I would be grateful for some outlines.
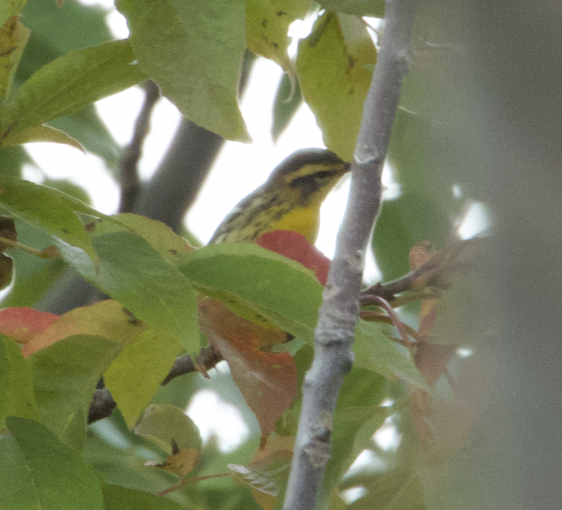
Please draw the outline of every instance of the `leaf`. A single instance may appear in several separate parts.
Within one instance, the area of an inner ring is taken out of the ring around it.
[[[197,450],[201,449],[201,439],[198,427],[193,422],[181,409],[169,404],[152,404],[146,408],[142,417],[134,429],[135,433],[156,442],[159,446],[169,453],[172,453],[172,441],[174,441],[180,450],[192,449]]]
[[[378,373],[391,380],[402,379],[423,389],[430,390],[409,355],[401,351],[397,343],[389,339],[376,324],[360,319],[357,324],[355,340],[353,346],[355,357],[355,365],[364,369]]]
[[[0,444],[0,476],[3,482],[3,487],[0,493],[0,508],[12,509],[73,510],[84,508],[91,510],[103,510],[104,506],[99,480],[92,468],[84,462],[76,451],[61,443],[54,434],[41,424],[29,419],[14,417],[9,417],[6,422],[12,435],[4,437]]]
[[[42,332],[55,322],[59,320],[60,316],[53,314],[23,307],[25,308],[7,308],[0,311],[0,332],[15,339],[21,343],[26,343],[36,335]]]
[[[249,464],[245,466],[231,464],[227,465],[234,473],[234,480],[250,489],[257,503],[265,510],[273,510],[279,493],[286,487],[293,453],[294,443],[294,437],[285,437],[277,436],[272,438],[264,448],[257,450]]]
[[[187,254],[178,262],[177,267],[197,289],[204,293],[222,301],[235,312],[244,315],[245,310],[253,311],[254,315],[248,315],[253,321],[257,314],[272,322],[280,329],[308,341],[312,340],[321,301],[321,293],[322,287],[312,272],[295,262],[253,244],[241,243],[221,243],[194,250]]]
[[[121,303],[139,319],[173,334],[182,344],[190,354],[198,353],[200,346],[200,338],[197,323],[197,312],[194,292],[188,280],[171,264],[167,261],[146,241],[141,237],[129,232],[114,232],[93,237],[92,241],[100,260],[98,267],[80,254],[75,258],[73,252],[63,253],[65,259],[74,266],[81,275],[104,292]]]
[[[32,311],[28,313],[29,320],[41,321],[39,325],[45,325],[51,320],[51,324],[36,333],[33,337],[29,339],[21,352],[26,357],[63,339],[75,335],[86,335],[99,336],[118,343],[124,346],[132,342],[146,329],[146,325],[134,318],[120,303],[110,300],[104,300],[91,305],[74,309],[61,316],[55,316],[51,318],[44,316],[45,312]]]
[[[283,74],[275,96],[273,110],[273,122],[271,132],[274,142],[277,142],[280,136],[288,125],[303,101],[299,86],[297,81],[292,85],[288,74]]]
[[[361,485],[366,489],[366,495],[346,507],[350,510],[428,510],[423,497],[423,489],[419,477],[414,474],[407,472],[402,473],[394,472],[393,473],[384,475],[365,477]]]
[[[104,379],[106,386],[110,391],[129,427],[134,425],[143,409],[148,405],[171,368],[176,356],[181,352],[182,347],[174,337],[164,332],[151,328],[140,333],[137,339],[125,347],[105,372]]]
[[[147,492],[132,489],[116,485],[112,485],[104,484],[102,488],[105,506],[105,510],[124,510],[128,509],[141,510],[183,510],[185,507],[168,499],[163,498]]]
[[[323,140],[327,147],[336,153],[345,161],[351,161],[362,115],[363,105],[371,80],[371,72],[367,69],[376,62],[376,51],[364,24],[357,17],[327,11],[317,19],[311,34],[307,38],[300,41],[297,62],[297,70],[302,94],[315,116],[317,122],[323,133]]]
[[[276,422],[295,397],[297,374],[293,358],[286,352],[269,352],[268,347],[276,343],[283,342],[286,338],[285,332],[260,326],[240,317],[229,310],[221,303],[208,298],[200,301],[200,323],[202,330],[211,343],[217,347],[229,365],[234,380],[245,398],[246,402],[257,418],[262,434],[262,444],[274,427]]]
[[[408,254],[411,248],[418,243],[428,239],[436,245],[441,245],[449,234],[451,229],[450,216],[439,207],[432,198],[412,191],[408,190],[397,200],[386,201],[383,206],[377,222],[373,240],[373,246],[377,261],[386,281],[389,281],[405,274],[410,270]]]
[[[79,141],[63,131],[46,125],[39,125],[30,127],[13,135],[8,135],[2,144],[3,147],[14,146],[34,142],[51,142],[69,145],[85,153],[85,149]]]
[[[67,2],[62,10],[55,2],[37,2],[31,1],[26,4],[23,13],[25,23],[31,31],[30,44],[33,40],[33,47],[26,50],[26,55],[18,71],[18,76],[22,70],[21,66],[25,65],[25,72],[21,73],[20,80],[24,81],[35,71],[56,58],[76,49],[81,49],[99,45],[110,41],[114,39],[105,21],[107,14],[106,10],[97,6],[87,6],[77,2]]]
[[[27,0],[15,0],[11,1],[2,1],[0,4],[0,24],[3,25],[9,20],[9,18],[18,14],[26,3]]]
[[[9,251],[15,268],[15,279],[8,295],[3,298],[0,304],[1,307],[28,307],[33,305],[42,297],[53,282],[57,280],[68,266],[62,259],[58,258],[43,259],[31,256],[23,251],[14,249]],[[27,246],[47,246],[53,242],[52,238],[44,232],[33,227],[27,223],[16,219],[18,237],[18,241]],[[13,149],[2,149],[0,153],[8,151]]]
[[[371,439],[374,433],[382,424],[390,412],[390,408],[384,408],[379,405],[385,397],[388,384],[388,380],[378,374],[366,371],[355,364],[344,380],[333,421],[333,430],[331,438],[331,457],[326,467],[323,494],[327,497],[337,485],[348,469],[362,451],[372,446]]]
[[[120,344],[98,336],[78,335],[65,338],[43,350],[36,352],[29,358],[32,364],[34,377],[35,397],[41,413],[42,422],[64,442],[78,449],[82,448],[85,436],[89,405],[99,379],[122,348]]]
[[[380,18],[384,17],[385,11],[385,0],[320,0],[319,3],[326,10],[361,16],[379,17]]]
[[[2,140],[29,127],[39,125],[61,116],[76,112],[92,102],[125,89],[146,78],[133,61],[134,57],[128,40],[111,42],[82,50],[74,50],[46,65],[37,71],[8,98],[0,110],[0,121]]]
[[[287,34],[289,24],[294,20],[285,12],[276,8],[275,4],[270,0],[249,0],[246,4],[246,42],[248,49],[255,54],[263,56],[275,62],[282,67],[285,71],[294,75],[290,59],[287,50],[290,40]]]
[[[289,45],[291,41],[287,34],[289,25],[298,18],[303,19],[311,2],[307,0],[288,1],[284,0],[249,0],[246,5],[246,42],[248,49],[255,54],[263,56],[277,63],[289,74],[290,81],[294,83],[294,69],[287,51]]]
[[[0,28],[0,97],[4,99],[8,95],[21,57],[29,36],[30,32],[19,20],[15,15],[9,18]]]
[[[69,251],[73,253],[81,252],[86,254],[93,262],[97,261],[97,256],[87,232],[76,214],[81,213],[97,217],[101,214],[79,201],[51,188],[41,186],[5,175],[0,175],[0,208],[53,236],[63,251]]]
[[[162,0],[158,2],[147,0],[119,0],[116,4],[121,13],[127,18],[133,49],[140,66],[159,86],[165,96],[171,100],[186,117],[196,124],[229,139],[249,142],[250,138],[238,107],[236,96],[240,65],[245,46],[244,20],[245,4],[240,0],[230,1],[226,10],[222,2],[199,0],[187,3],[174,0]]]
[[[59,129],[68,134],[73,138],[78,139],[86,150],[101,157],[105,162],[108,168],[114,176],[117,176],[119,158],[122,151],[120,146],[113,138],[105,125],[99,118],[93,105],[90,105],[72,115],[59,118],[49,122],[49,126]]]
[[[195,449],[178,450],[166,458],[165,462],[161,463],[158,463],[150,461],[144,464],[147,466],[155,467],[164,471],[175,475],[181,479],[185,478],[187,474],[191,472],[196,466],[200,460],[200,451]],[[173,445],[177,450],[177,445],[173,441]]]
[[[125,229],[142,237],[166,259],[171,263],[175,263],[179,257],[193,249],[186,239],[179,236],[169,227],[160,221],[155,220],[135,214],[125,213],[111,216],[111,221],[101,218],[87,225],[88,230],[91,235],[100,235],[108,233],[119,232]]]
[[[34,419],[39,419],[40,415],[36,405],[32,382],[33,378],[30,365],[22,356],[19,349],[11,339],[0,336],[0,393],[2,397],[0,400],[0,429],[4,429],[4,421],[7,416],[16,416]]]

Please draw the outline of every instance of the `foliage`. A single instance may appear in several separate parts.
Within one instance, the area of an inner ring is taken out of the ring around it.
[[[38,0],[15,2],[0,0],[0,97],[0,212],[15,220],[15,227],[0,230],[0,247],[14,259],[17,274],[0,312],[0,471],[3,482],[0,508],[108,508],[273,508],[280,504],[287,477],[305,373],[310,364],[314,330],[329,261],[296,234],[276,233],[253,244],[213,245],[196,249],[161,222],[130,214],[103,215],[69,193],[20,179],[25,156],[21,144],[40,140],[66,144],[97,153],[113,171],[117,165],[117,145],[92,111],[92,102],[150,78],[188,119],[228,139],[250,141],[236,102],[239,74],[245,48],[278,63],[286,72],[285,89],[298,92],[314,112],[328,148],[350,161],[377,52],[361,15],[384,16],[384,2],[324,1],[322,12],[305,0],[250,0],[246,2],[203,2],[118,0],[115,4],[128,21],[131,37],[113,42],[104,26],[102,11],[70,1],[61,6]],[[320,503],[322,508],[467,508],[458,494],[436,499],[437,471],[444,470],[466,442],[482,404],[484,389],[474,395],[466,389],[474,383],[457,349],[475,341],[458,335],[469,291],[457,295],[454,320],[447,320],[443,300],[458,288],[459,271],[473,258],[474,245],[449,240],[449,220],[463,208],[450,194],[453,177],[444,171],[437,187],[420,185],[440,161],[418,155],[439,145],[441,136],[427,118],[400,112],[389,154],[400,182],[408,184],[402,197],[384,208],[373,244],[385,281],[415,270],[399,291],[365,290],[355,346],[356,361],[344,384],[333,423],[333,450]],[[177,356],[191,356],[195,370],[220,380],[199,354],[210,343],[230,365],[230,386],[237,385],[236,404],[258,421],[248,441],[232,454],[222,454],[212,442],[203,443],[196,425],[180,409],[199,386],[199,374],[184,375],[161,387]],[[59,316],[31,308],[71,268],[110,298]],[[300,42],[296,63],[288,57],[288,25],[308,13],[316,18],[311,34]],[[102,379],[117,405],[111,417],[91,426],[92,398]],[[425,77],[412,73],[403,99],[409,108],[422,110]],[[301,98],[296,92],[287,109],[276,108],[275,133],[281,132]],[[386,448],[373,441],[373,434],[387,427],[399,434],[400,443]],[[349,469],[361,453],[376,456],[376,466]],[[444,248],[440,251],[412,247],[427,238]],[[11,261],[0,269],[0,281],[11,280]],[[360,487],[364,492],[354,500],[345,490]],[[393,306],[407,304],[399,318],[385,299]]]

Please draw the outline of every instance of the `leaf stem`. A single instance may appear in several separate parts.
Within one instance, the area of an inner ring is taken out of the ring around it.
[[[36,249],[23,244],[17,241],[12,240],[8,238],[0,236],[0,244],[4,244],[12,248],[19,249],[27,253],[42,259],[51,258],[57,258],[61,255],[58,254],[56,249],[49,250],[48,248],[41,250]]]

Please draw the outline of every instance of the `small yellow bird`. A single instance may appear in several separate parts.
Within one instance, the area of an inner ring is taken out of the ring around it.
[[[328,150],[311,148],[297,151],[285,159],[274,169],[266,182],[236,205],[219,226],[211,238],[210,243],[235,242],[251,242],[264,233],[276,230],[287,230],[301,233],[312,245],[316,241],[319,225],[320,207],[327,195],[339,180],[350,168],[350,163],[345,162]]]

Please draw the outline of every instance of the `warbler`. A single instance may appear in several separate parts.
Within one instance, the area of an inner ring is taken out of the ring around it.
[[[237,204],[218,227],[208,243],[237,242],[251,242],[264,233],[276,230],[287,230],[301,233],[312,245],[316,241],[319,225],[320,207],[327,195],[339,180],[350,168],[350,163],[345,162],[331,151],[313,148],[296,151],[285,159],[274,169],[266,182]]]

